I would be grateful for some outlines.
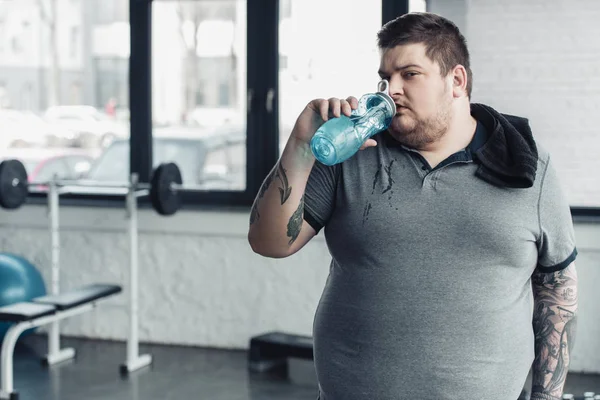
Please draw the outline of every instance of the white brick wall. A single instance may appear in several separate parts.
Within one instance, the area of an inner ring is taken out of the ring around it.
[[[454,20],[468,40],[474,77],[473,101],[488,103],[503,112],[529,117],[537,139],[552,153],[571,205],[600,207],[600,22],[600,3],[596,0],[429,0],[429,10]]]

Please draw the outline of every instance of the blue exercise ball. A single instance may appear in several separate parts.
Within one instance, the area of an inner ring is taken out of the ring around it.
[[[0,253],[0,307],[16,303],[30,300],[34,298],[46,295],[46,288],[42,276],[37,268],[25,258],[18,255],[7,253]],[[0,322],[0,338],[4,338],[5,335],[12,323],[8,322]],[[22,333],[21,337],[31,333],[35,330],[31,329]]]

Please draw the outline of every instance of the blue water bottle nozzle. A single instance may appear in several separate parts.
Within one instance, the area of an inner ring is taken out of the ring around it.
[[[378,91],[379,93],[383,93],[389,97],[389,81],[385,79],[383,79],[379,81],[378,86]]]
[[[377,92],[363,95],[359,101],[358,108],[353,111],[350,117],[343,115],[337,118],[332,118],[323,124],[316,132],[311,141],[311,149],[316,159],[326,165],[333,165],[345,161],[357,152],[365,141],[372,136],[386,129],[390,124],[396,112],[396,106],[389,94],[389,82],[385,80],[380,80]]]

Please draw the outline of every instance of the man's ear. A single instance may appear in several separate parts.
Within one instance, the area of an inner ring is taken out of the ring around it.
[[[468,96],[467,86],[468,84],[468,75],[465,67],[459,64],[455,66],[451,72],[453,81],[453,85],[452,86],[453,90],[453,94],[455,98],[464,97]]]

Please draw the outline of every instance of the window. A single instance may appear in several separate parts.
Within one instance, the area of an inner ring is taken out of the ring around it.
[[[0,109],[10,107],[10,96],[7,88],[5,83],[0,81]]]
[[[21,98],[20,100],[21,102],[22,108],[26,110],[30,110],[34,108],[33,97],[33,86],[31,82],[25,82],[23,85],[22,90],[20,94]],[[1,103],[0,106],[1,108]]]
[[[0,19],[0,54],[4,52],[5,46],[5,39],[6,41],[5,34],[5,23],[3,19],[1,17]]]
[[[84,177],[88,168],[113,140],[129,140],[127,83],[129,48],[128,23],[124,27],[115,21],[106,20],[101,24],[88,21],[94,15],[103,13],[103,7],[110,5],[108,1],[63,1],[53,10],[53,0],[30,1],[2,2],[0,9],[2,16],[1,43],[12,43],[13,50],[20,50],[18,57],[8,51],[0,59],[0,81],[6,84],[0,94],[0,124],[2,131],[0,142],[0,158],[19,158],[29,167],[30,179],[47,180],[56,173],[62,178]],[[111,59],[110,74],[97,64],[97,59]],[[79,51],[85,44],[86,52]]]
[[[167,136],[154,139],[154,154],[155,166],[161,163],[172,162],[176,162],[180,167],[184,184],[193,185],[200,183],[201,167],[203,165],[206,151],[202,143],[190,138],[185,138],[174,136]],[[96,163],[92,166],[89,172],[89,178],[95,181],[107,181],[109,182],[128,181],[130,144],[128,140],[118,140],[113,143],[98,159]]]
[[[127,23],[129,19],[129,1],[119,0],[81,0],[84,2],[93,3],[91,8],[95,11],[90,15],[94,17],[94,22],[99,25],[103,25],[117,23]]]
[[[26,20],[24,15],[20,15],[18,18],[12,21],[10,40],[11,48],[12,53],[16,55],[21,55],[25,50],[26,45],[30,35],[30,23]]]
[[[200,184],[205,186],[206,189],[229,189],[234,188],[240,190],[244,188],[245,164],[245,148],[242,135],[237,138],[231,137],[228,141],[220,145],[215,146],[207,151],[206,160],[202,167]]]
[[[71,174],[68,167],[70,167],[60,157],[55,159],[49,159],[39,163],[38,162],[29,174],[28,173],[30,179],[33,181],[44,182],[50,180],[54,175],[61,179],[70,176]]]
[[[315,98],[345,97],[352,96],[359,97],[363,94],[376,91],[378,80],[379,55],[376,45],[376,34],[381,26],[382,16],[381,3],[367,1],[354,3],[349,8],[346,0],[290,0],[289,7],[280,9],[279,36],[279,56],[287,61],[279,69],[280,99],[279,103],[280,125],[279,147],[282,152],[296,119],[309,101]]]
[[[292,0],[280,0],[279,3],[279,9],[280,19],[283,19],[290,18],[291,14],[291,8]]]
[[[474,100],[489,103],[504,111],[528,115],[539,138],[553,154],[572,206],[600,208],[597,177],[587,172],[598,169],[598,158],[592,155],[598,138],[596,113],[590,108],[599,89],[592,77],[600,51],[586,41],[576,42],[567,38],[593,37],[579,29],[596,29],[594,21],[566,26],[573,35],[559,35],[549,28],[559,10],[548,8],[543,19],[526,5],[512,11],[525,17],[515,19],[515,30],[508,34],[491,16],[499,12],[494,5],[430,0],[355,2],[349,8],[345,0],[163,0],[131,2],[119,0],[63,1],[55,19],[49,11],[52,0],[36,0],[33,13],[30,2],[3,2],[0,11],[0,83],[0,125],[5,133],[0,137],[0,156],[27,159],[25,152],[45,160],[78,150],[91,159],[89,163],[66,163],[74,175],[103,180],[126,180],[130,169],[140,173],[141,180],[148,179],[152,168],[162,161],[174,160],[183,172],[185,181],[198,190],[184,192],[184,201],[196,204],[249,205],[278,157],[302,108],[313,98],[358,96],[376,90],[379,59],[375,36],[382,23],[406,11],[432,11],[449,17],[464,30],[471,48],[475,81]],[[340,40],[333,45],[322,37],[338,37],[340,32],[348,32],[352,40]],[[130,79],[136,102],[130,116]],[[130,59],[130,43],[136,46],[135,56]],[[593,14],[577,9],[577,17]],[[564,131],[576,140],[564,141]],[[12,45],[22,51],[13,55]],[[499,56],[505,61],[501,65],[495,62]],[[100,199],[112,202],[113,196]],[[136,10],[130,17],[129,6]]]
[[[426,12],[427,10],[427,0],[410,0],[409,3],[409,12]]]
[[[99,55],[92,61],[96,77],[95,84],[95,97],[92,105],[99,109],[104,109],[106,114],[111,115],[120,120],[126,120],[126,107],[129,98],[128,79],[128,59],[114,55],[110,56]]]
[[[79,47],[79,42],[80,28],[77,26],[72,26],[70,32],[70,39],[69,52],[69,56],[74,59],[77,58]]]
[[[163,148],[167,139],[171,146],[182,146],[174,160],[184,173],[184,179],[201,189],[214,190],[245,191],[246,87],[246,0],[182,0],[177,1],[153,1],[153,37],[152,82],[153,104],[152,112],[155,124],[153,131],[153,165],[164,159]],[[228,157],[236,157],[235,163]]]

